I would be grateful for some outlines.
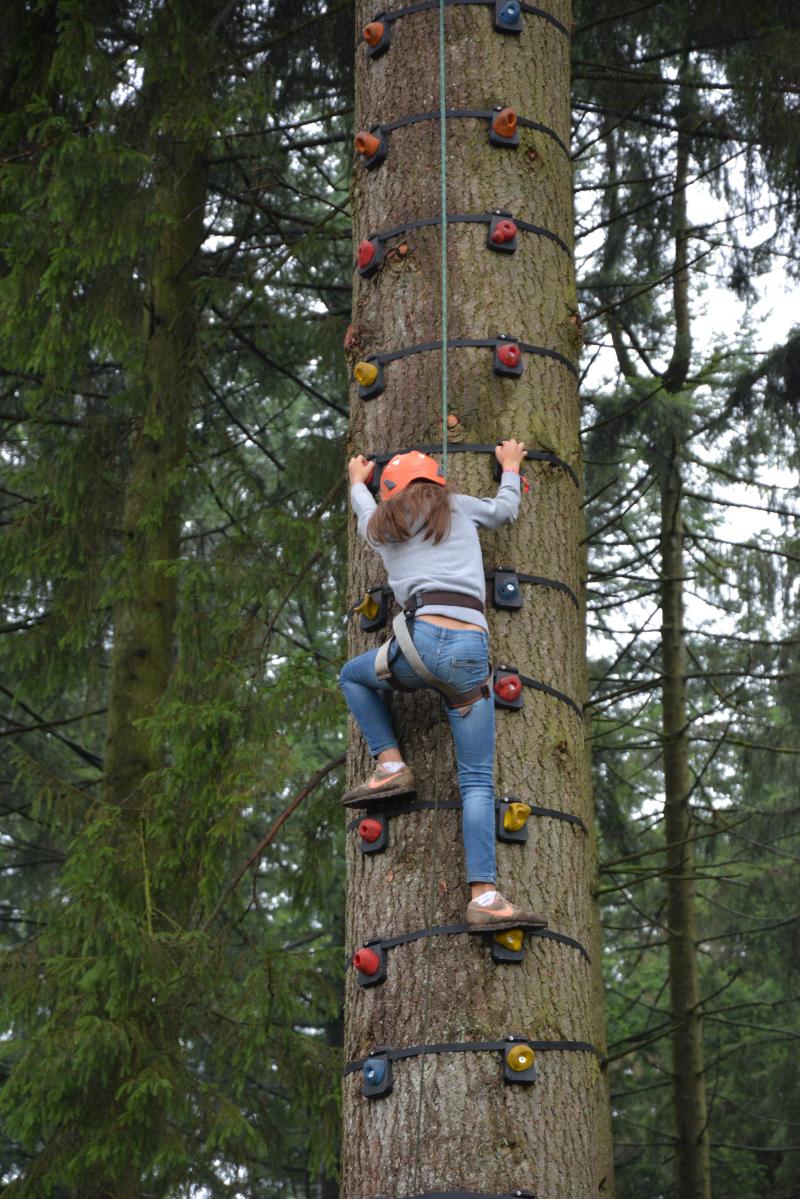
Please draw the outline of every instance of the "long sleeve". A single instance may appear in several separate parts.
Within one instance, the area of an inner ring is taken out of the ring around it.
[[[494,530],[513,522],[518,515],[520,500],[520,475],[514,471],[503,471],[501,481],[495,497],[476,498],[459,494],[457,500],[460,508],[478,527]]]
[[[377,506],[376,502],[367,485],[362,483],[357,483],[351,486],[350,495],[351,503],[357,518],[357,527],[359,535],[367,541],[367,525],[370,518]]]

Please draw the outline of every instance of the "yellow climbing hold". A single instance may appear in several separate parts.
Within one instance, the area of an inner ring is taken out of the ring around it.
[[[509,950],[518,951],[522,949],[523,943],[523,929],[509,929],[495,934],[495,941]]]
[[[532,810],[529,804],[518,802],[513,802],[508,805],[503,817],[503,826],[506,831],[517,831],[523,827]]]
[[[373,595],[366,591],[364,597],[360,604],[354,607],[352,612],[362,614],[369,620],[373,620],[378,616],[380,609],[380,605]]]
[[[363,387],[369,387],[376,381],[378,374],[378,369],[375,364],[367,362],[360,362],[356,364],[354,371],[354,376],[358,384]]]
[[[511,1069],[517,1071],[524,1071],[529,1069],[534,1063],[535,1056],[533,1049],[528,1045],[518,1044],[511,1047],[508,1051],[506,1057],[506,1062]]]

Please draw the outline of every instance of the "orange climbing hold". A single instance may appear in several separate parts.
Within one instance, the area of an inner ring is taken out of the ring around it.
[[[380,42],[384,35],[385,31],[385,26],[383,22],[376,21],[368,24],[363,31],[363,38],[370,47],[375,47]]]
[[[512,108],[504,108],[495,115],[492,121],[492,128],[497,136],[507,139],[513,138],[517,129],[517,114]]]
[[[380,139],[370,132],[362,131],[356,135],[355,143],[357,151],[366,158],[371,158],[378,152],[381,147],[381,143]]]

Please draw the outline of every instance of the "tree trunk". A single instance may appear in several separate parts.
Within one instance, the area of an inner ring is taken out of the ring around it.
[[[697,945],[694,893],[694,858],[691,834],[689,759],[686,689],[686,652],[683,616],[683,529],[681,509],[682,483],[676,458],[677,446],[674,440],[662,473],[661,512],[663,732],[668,940],[672,1020],[673,1093],[678,1142],[678,1178],[680,1199],[710,1199],[711,1185]]]
[[[694,889],[694,850],[691,835],[688,715],[686,693],[686,649],[683,610],[684,571],[683,550],[682,489],[678,436],[665,437],[659,466],[661,478],[661,547],[662,677],[667,906],[670,985],[673,1028],[672,1041],[673,1096],[678,1144],[677,1164],[679,1199],[711,1199],[711,1181]],[[690,367],[692,342],[689,298],[687,189],[689,158],[688,123],[692,98],[681,88],[672,221],[675,244],[673,291],[675,337],[672,356],[664,376],[665,390],[677,395],[686,385]],[[688,57],[684,57],[680,72],[683,79],[688,72]]]
[[[577,939],[591,951],[592,965],[573,946],[529,936],[522,965],[494,965],[482,940],[458,934],[421,940],[389,950],[387,981],[365,990],[347,972],[345,1057],[352,1062],[375,1048],[500,1039],[511,1033],[539,1040],[590,1042],[604,1050],[598,926],[592,895],[596,866],[583,720],[566,702],[526,687],[522,712],[497,710],[496,792],[579,816],[589,831],[558,818],[531,817],[528,845],[498,844],[498,886],[520,902],[528,900],[548,914],[551,929]],[[546,1199],[579,1199],[612,1194],[606,1088],[600,1060],[593,1052],[557,1050],[539,1054],[539,1081],[531,1086],[504,1085],[499,1052],[439,1053],[395,1062],[393,1093],[383,1100],[363,1099],[361,1072],[347,1074],[344,1084],[343,1195],[353,1199],[441,1190],[505,1193],[523,1187]],[[521,231],[515,255],[488,252],[485,224],[451,224],[448,229],[449,338],[492,337],[504,331],[577,360],[580,344],[572,260],[553,240]],[[354,834],[348,836],[347,948],[351,953],[367,940],[463,921],[467,895],[458,811],[447,809],[394,816],[386,853],[362,856]],[[493,32],[491,8],[460,4],[446,9],[447,108],[485,110],[501,103],[569,138],[569,40],[554,25],[526,13],[519,38]],[[449,352],[450,408],[459,418],[450,442],[488,443],[513,435],[558,456],[580,477],[579,412],[576,379],[562,363],[524,354],[524,373],[518,381],[492,375],[492,350],[460,347]],[[572,242],[571,171],[566,152],[544,133],[522,128],[519,149],[490,148],[484,120],[452,118],[447,123],[448,210],[473,215],[501,207]],[[408,233],[406,254],[391,254],[377,276],[356,282],[350,361],[440,337],[440,229],[430,226]],[[531,489],[515,525],[483,538],[485,567],[503,566],[560,581],[582,594],[580,488],[564,466],[528,461]],[[582,704],[586,688],[583,614],[563,591],[525,584],[522,611],[490,613],[494,662],[510,663]],[[373,172],[357,165],[353,189],[356,238],[439,212],[439,122],[427,121],[391,132],[387,160]],[[438,108],[437,13],[429,10],[394,21],[390,52],[370,61],[363,43],[357,53],[357,129]],[[352,398],[352,450],[378,454],[441,441],[440,353],[430,350],[387,365],[384,395],[367,402]],[[414,765],[421,801],[459,799],[453,750],[437,699],[428,692],[394,697],[394,720],[406,758]],[[493,494],[491,454],[453,453],[447,471],[460,490],[475,495]],[[349,579],[351,597],[385,581],[379,559],[352,541]],[[349,778],[360,780],[370,763],[359,735],[350,739]],[[360,652],[377,641],[356,631],[354,621],[350,651]],[[358,3],[359,29],[375,16],[371,7]],[[569,7],[560,2],[551,11],[569,27]],[[426,1016],[427,953],[432,971]],[[422,1086],[419,1158],[416,1130]]]
[[[160,133],[153,141],[153,168],[155,180],[154,218],[161,231],[152,261],[144,321],[144,354],[124,508],[122,548],[113,617],[114,639],[112,651],[103,791],[105,803],[122,813],[117,835],[134,843],[146,857],[145,820],[149,800],[147,779],[164,761],[159,741],[143,722],[153,717],[166,689],[173,666],[178,579],[164,568],[179,557],[181,497],[191,407],[195,389],[197,313],[196,290],[198,253],[203,239],[207,170],[201,146],[153,120]],[[117,882],[126,904],[140,905],[143,928],[153,932],[154,918],[147,871],[135,865],[130,876],[119,875]],[[124,1180],[97,1180],[97,1187],[81,1190],[81,1199],[138,1199],[142,1185],[137,1162]],[[185,114],[188,96],[187,79],[179,75],[173,92],[162,86],[155,89],[164,124]],[[157,1025],[155,1015],[151,1035],[171,1053],[177,1033],[164,1019]],[[161,53],[175,47],[166,36]],[[128,860],[140,862],[135,850]]]
[[[156,252],[145,320],[145,351],[142,408],[133,436],[130,472],[125,500],[123,566],[119,597],[115,606],[104,789],[106,803],[141,805],[135,797],[148,773],[161,766],[161,753],[142,720],[151,717],[165,689],[173,664],[173,636],[177,599],[177,579],[166,572],[162,563],[175,561],[179,555],[181,471],[185,460],[187,431],[195,380],[195,340],[197,316],[194,299],[197,252],[202,241],[207,168],[197,147],[178,142],[158,149],[155,215],[163,229]]]

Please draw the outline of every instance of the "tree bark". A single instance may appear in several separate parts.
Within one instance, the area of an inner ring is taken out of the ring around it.
[[[539,1055],[539,1081],[531,1087],[503,1085],[500,1053],[450,1053],[397,1061],[392,1096],[373,1102],[362,1097],[360,1071],[344,1079],[343,1196],[355,1199],[449,1189],[504,1193],[523,1187],[546,1199],[581,1199],[612,1194],[607,1093],[600,1061],[593,1053],[554,1051]],[[498,886],[519,901],[528,900],[548,914],[551,928],[578,940],[591,951],[592,965],[575,949],[543,938],[528,938],[522,965],[495,966],[482,940],[460,935],[424,939],[389,951],[387,980],[363,990],[348,971],[345,1007],[345,1058],[354,1061],[376,1047],[497,1039],[512,1033],[536,1039],[603,1043],[598,921],[592,896],[596,865],[593,835],[563,820],[532,816],[527,846],[498,844]],[[489,253],[484,224],[451,224],[448,229],[449,337],[491,337],[502,331],[577,359],[580,340],[572,260],[554,241],[520,232],[515,255]],[[386,853],[362,856],[353,833],[348,836],[347,950],[352,952],[369,939],[463,921],[467,895],[458,811],[394,816]],[[447,107],[487,109],[503,104],[569,138],[569,41],[552,25],[528,14],[518,39],[493,32],[490,9],[464,5],[446,9]],[[579,407],[575,377],[556,361],[525,355],[521,380],[494,377],[490,349],[452,349],[449,354],[450,410],[460,418],[450,441],[489,443],[513,435],[566,461],[580,478]],[[546,135],[523,128],[517,151],[490,148],[484,121],[454,118],[447,123],[448,208],[451,213],[483,213],[499,207],[572,241],[571,172],[567,155]],[[522,712],[497,711],[496,792],[577,815],[593,829],[583,721],[567,704],[528,688]],[[440,230],[434,226],[409,233],[405,255],[391,254],[376,277],[356,280],[350,360],[440,337]],[[532,488],[515,525],[483,538],[485,564],[561,580],[582,596],[580,489],[565,468],[532,461],[526,465]],[[494,662],[507,663],[582,702],[586,692],[583,614],[563,592],[525,584],[522,612],[489,612]],[[437,13],[431,10],[397,20],[388,54],[370,61],[362,44],[357,53],[356,129],[438,108]],[[369,174],[357,164],[353,186],[355,238],[439,212],[439,122],[430,121],[394,131],[385,163]],[[388,365],[384,395],[367,403],[352,395],[351,450],[375,454],[441,441],[440,353],[428,351]],[[394,697],[394,720],[405,755],[416,771],[419,801],[459,799],[449,728],[439,720],[439,701],[426,692]],[[459,490],[475,495],[493,494],[491,455],[452,453],[447,470]],[[351,597],[385,581],[379,559],[356,542],[352,528],[349,580]],[[370,767],[365,747],[357,734],[350,742],[349,779],[359,781]],[[377,643],[352,623],[350,650],[357,653]],[[364,2],[356,5],[359,31],[375,14]],[[569,27],[569,5],[554,4],[552,14]],[[425,1020],[427,954],[432,972]],[[421,1142],[415,1163],[421,1085]]]

